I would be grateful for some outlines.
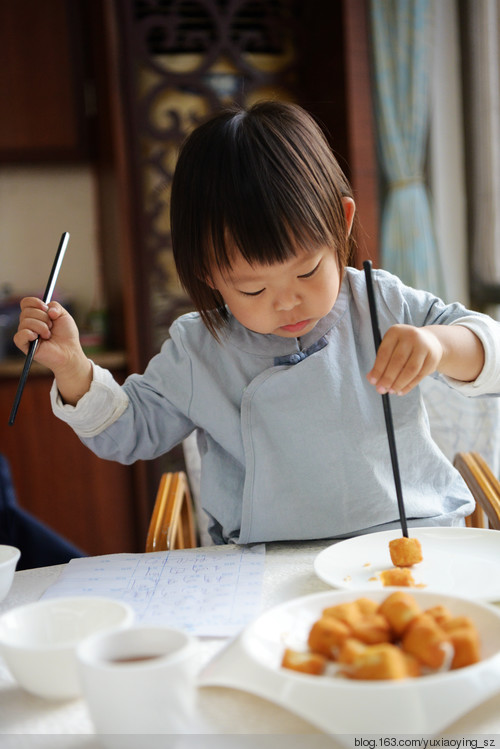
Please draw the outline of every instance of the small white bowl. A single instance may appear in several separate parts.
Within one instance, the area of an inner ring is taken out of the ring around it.
[[[0,545],[0,602],[7,596],[12,584],[17,563],[20,557],[21,553],[19,549],[13,546],[7,545]]]
[[[34,694],[51,699],[69,699],[81,695],[76,656],[76,647],[85,638],[95,632],[126,627],[132,624],[134,616],[131,607],[120,601],[98,597],[51,598],[11,609],[0,617],[0,651],[11,673],[21,687]]]

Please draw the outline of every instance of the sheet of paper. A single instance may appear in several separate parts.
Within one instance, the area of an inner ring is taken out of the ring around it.
[[[249,547],[241,547],[233,545],[139,554],[126,553],[73,559],[63,570],[57,582],[48,588],[42,598],[82,595],[117,598],[130,604],[135,611],[136,623],[179,627],[197,636],[226,637],[235,635],[260,612],[261,594],[265,555],[265,546],[261,544]]]

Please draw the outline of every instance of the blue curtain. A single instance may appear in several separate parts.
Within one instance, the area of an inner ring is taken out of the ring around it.
[[[433,19],[433,0],[371,0],[371,11],[374,65],[376,118],[380,158],[387,185],[381,220],[381,266],[399,276],[405,284],[443,295],[442,273],[433,229],[429,197],[424,180],[424,171],[429,119],[429,91],[432,57]]]

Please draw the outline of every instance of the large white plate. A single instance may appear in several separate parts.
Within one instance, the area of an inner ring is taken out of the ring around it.
[[[434,734],[441,731],[467,712],[500,690],[500,609],[487,604],[423,590],[411,591],[422,609],[443,603],[456,615],[470,616],[478,628],[482,645],[482,661],[462,669],[415,678],[395,681],[353,681],[338,677],[304,675],[280,667],[284,647],[304,648],[311,625],[325,607],[363,596],[370,596],[373,600],[382,601],[393,589],[379,591],[333,591],[298,598],[275,607],[264,613],[206,667],[199,679],[200,686],[226,686],[245,690],[270,700],[292,711],[327,733],[348,737],[352,748],[352,734],[405,734],[409,733]]]
[[[500,601],[500,530],[439,527],[409,528],[409,535],[420,539],[424,561],[410,568],[416,584],[430,590],[488,601]],[[363,589],[379,590],[383,588],[379,573],[392,567],[388,544],[390,540],[401,535],[401,531],[394,530],[360,536],[336,543],[322,551],[315,559],[314,568],[317,575],[328,584],[336,588],[352,590]]]

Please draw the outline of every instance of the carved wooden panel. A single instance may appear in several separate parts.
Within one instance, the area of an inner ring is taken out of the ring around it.
[[[117,5],[128,40],[129,67],[126,77],[129,87],[130,111],[138,192],[141,230],[138,237],[137,260],[149,309],[144,324],[144,335],[149,336],[146,356],[156,351],[167,336],[169,326],[178,315],[193,308],[178,283],[172,255],[169,226],[169,193],[179,147],[189,132],[211,113],[232,102],[248,104],[258,99],[273,97],[293,99],[296,81],[296,17],[294,3],[289,0],[137,0]]]

